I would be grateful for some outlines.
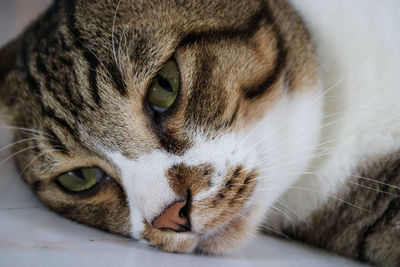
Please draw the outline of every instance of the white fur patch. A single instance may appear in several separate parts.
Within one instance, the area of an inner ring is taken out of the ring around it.
[[[251,135],[252,145],[256,150],[258,155],[259,173],[260,175],[253,201],[257,202],[261,206],[258,217],[259,223],[264,216],[267,210],[270,210],[276,200],[291,186],[296,182],[304,171],[308,166],[313,153],[319,141],[319,135],[322,116],[321,107],[322,99],[317,88],[311,88],[305,92],[295,93],[280,100],[273,109],[268,112]]]
[[[120,169],[123,183],[129,199],[129,203],[139,210],[144,219],[149,223],[162,212],[165,207],[177,200],[177,197],[170,187],[164,173],[171,167],[171,162],[174,162],[173,157],[164,152],[156,151],[149,154],[141,156],[138,160],[130,160],[118,153],[112,153],[108,155]]]
[[[292,217],[293,221],[302,220],[328,200],[335,197],[337,191],[344,186],[354,170],[362,161],[400,149],[400,77],[399,73],[400,65],[400,2],[396,0],[379,1],[351,0],[320,1],[308,0],[290,0],[300,12],[311,32],[321,64],[323,82],[326,92],[325,100],[324,126],[317,156],[305,175],[288,192],[283,200],[297,215]],[[292,215],[288,207],[279,206],[284,211]]]

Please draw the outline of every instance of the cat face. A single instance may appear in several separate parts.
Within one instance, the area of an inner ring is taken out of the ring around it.
[[[220,1],[56,1],[47,12],[18,39],[1,50],[2,58],[8,58],[0,68],[2,105],[7,107],[13,125],[36,130],[16,131],[15,136],[19,142],[16,147],[18,168],[40,199],[48,206],[65,217],[106,230],[135,238],[168,251],[183,252],[196,250],[209,253],[221,253],[234,249],[252,236],[275,200],[296,177],[290,174],[303,171],[318,140],[317,130],[299,134],[299,129],[318,128],[322,106],[317,96],[319,86],[313,48],[300,20],[288,4],[278,1]],[[283,170],[288,173],[285,177],[277,174]]]

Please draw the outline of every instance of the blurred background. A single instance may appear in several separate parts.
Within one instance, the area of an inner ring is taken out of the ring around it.
[[[2,46],[10,39],[15,37],[34,19],[51,3],[51,0],[0,0],[0,46]]]

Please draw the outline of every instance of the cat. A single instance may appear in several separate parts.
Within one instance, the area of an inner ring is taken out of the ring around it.
[[[111,232],[133,238],[170,252],[226,253],[243,245],[262,229],[266,232],[291,237],[373,265],[400,265],[399,206],[400,163],[399,80],[394,73],[400,63],[400,53],[396,45],[383,48],[398,41],[397,35],[366,54],[360,52],[367,41],[357,38],[348,20],[354,18],[344,9],[332,9],[331,5],[357,7],[361,23],[372,18],[363,12],[359,2],[337,1],[333,4],[310,1],[251,0],[155,1],[58,0],[21,35],[0,50],[0,104],[15,132],[16,165],[25,180],[43,203],[56,212],[70,219]],[[387,1],[386,5],[374,4],[374,15],[390,24],[400,12],[396,1]],[[336,28],[326,19],[329,12],[340,14]],[[393,12],[388,17],[381,6]]]

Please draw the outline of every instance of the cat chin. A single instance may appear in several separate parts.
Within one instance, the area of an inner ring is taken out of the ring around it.
[[[140,240],[148,245],[161,249],[168,252],[179,253],[191,252],[194,251],[198,242],[198,238],[195,234],[190,232],[186,233],[177,233],[173,231],[163,230],[157,229],[150,226],[146,224],[145,228],[141,235]]]

